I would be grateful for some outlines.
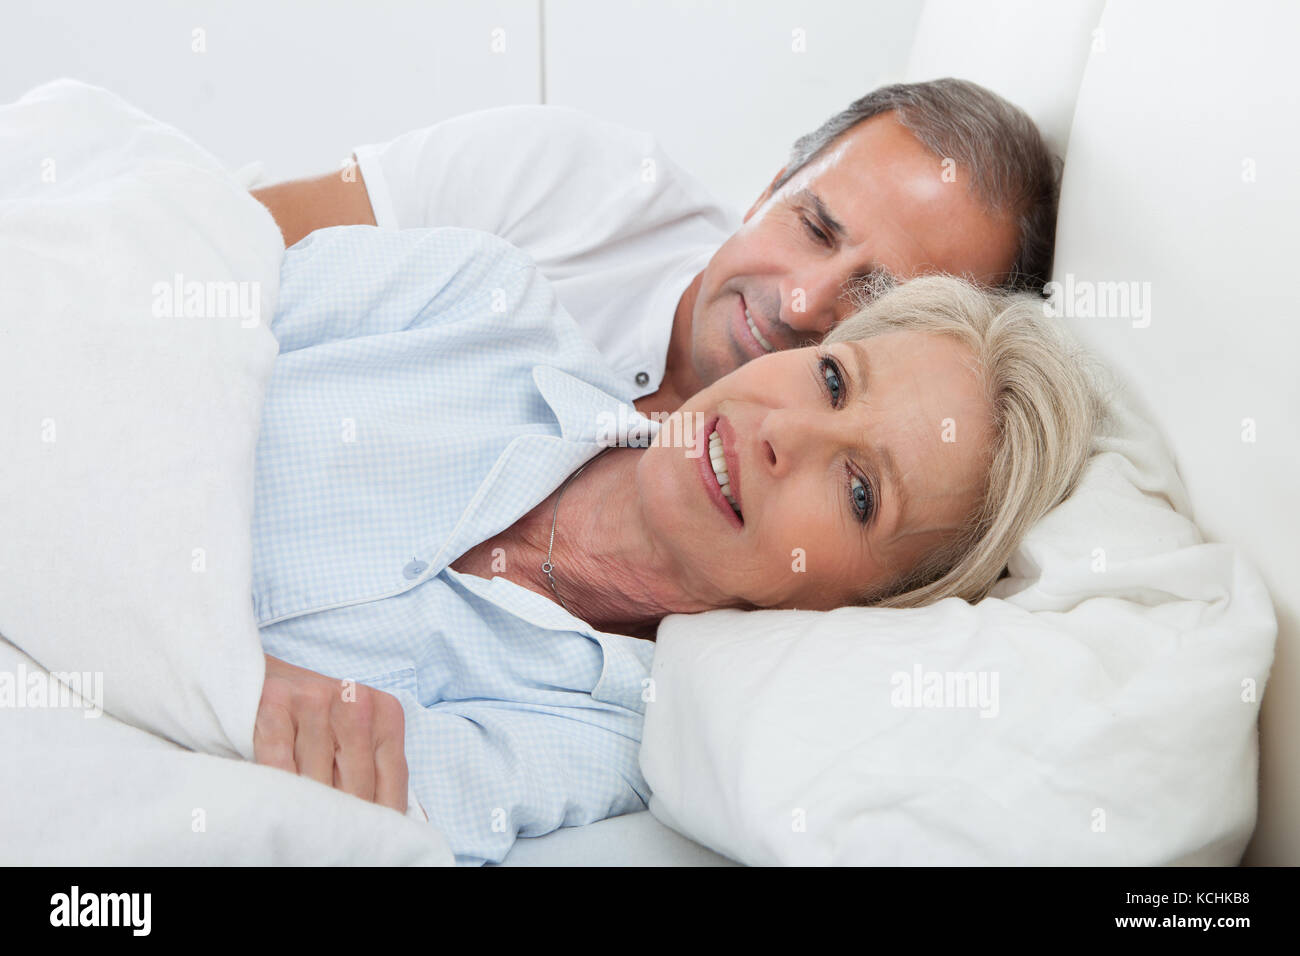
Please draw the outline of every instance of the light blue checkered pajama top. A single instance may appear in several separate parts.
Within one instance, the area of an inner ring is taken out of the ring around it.
[[[271,327],[282,347],[269,384],[257,450],[253,531],[253,601],[266,653],[328,676],[353,679],[395,695],[404,706],[411,787],[463,865],[502,860],[516,839],[644,808],[650,795],[637,761],[653,643],[594,630],[550,600],[506,580],[459,574],[447,566],[470,547],[512,525],[602,447],[601,434],[618,415],[621,386],[525,254],[489,233],[449,228],[393,231],[357,226],[319,230],[287,251],[281,271],[280,305]],[[638,420],[629,406],[620,420]]]

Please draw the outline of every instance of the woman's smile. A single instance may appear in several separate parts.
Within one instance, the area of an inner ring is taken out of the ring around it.
[[[703,432],[707,453],[695,458],[700,476],[708,496],[714,505],[734,528],[743,528],[743,513],[739,488],[740,471],[737,458],[734,432],[725,418],[715,415],[708,422]]]

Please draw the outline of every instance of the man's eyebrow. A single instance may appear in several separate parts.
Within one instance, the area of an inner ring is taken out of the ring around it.
[[[889,448],[883,445],[876,445],[869,449],[876,460],[882,461],[889,482],[892,495],[896,498],[899,514],[895,527],[901,529],[905,516],[908,500],[906,489],[901,481],[895,458]],[[871,382],[871,367],[867,349],[859,341],[849,342],[849,350],[854,358],[857,386],[857,394],[861,398]]]
[[[803,187],[794,194],[794,198],[802,201],[813,207],[814,212],[823,222],[829,231],[835,234],[841,240],[847,240],[847,233],[844,227],[830,212],[820,197],[808,187]]]
[[[838,240],[846,243],[849,239],[846,228],[832,215],[820,196],[806,186],[793,193],[793,198],[811,206],[818,217]],[[846,285],[850,292],[860,288],[866,293],[868,298],[874,297],[872,283],[879,283],[887,286],[897,282],[896,278],[886,267],[874,262],[868,269],[856,272],[850,277]]]

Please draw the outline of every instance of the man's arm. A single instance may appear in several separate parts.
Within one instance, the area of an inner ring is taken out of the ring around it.
[[[279,183],[249,191],[255,198],[268,208],[280,229],[287,249],[316,229],[340,225],[377,225],[360,167],[355,162],[343,169],[317,176]]]

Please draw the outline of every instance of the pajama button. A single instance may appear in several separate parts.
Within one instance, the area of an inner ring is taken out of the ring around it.
[[[414,559],[407,564],[403,570],[404,576],[408,579],[413,579],[421,575],[427,569],[428,564],[418,559]]]

